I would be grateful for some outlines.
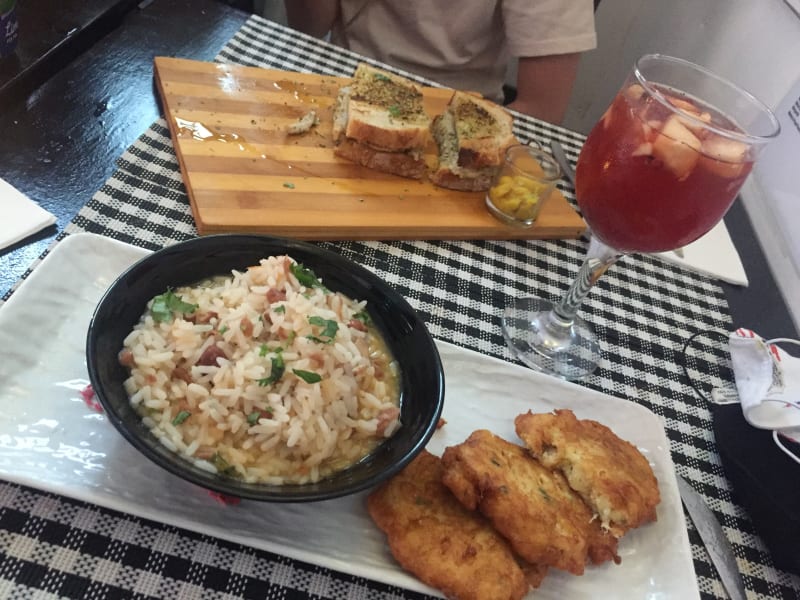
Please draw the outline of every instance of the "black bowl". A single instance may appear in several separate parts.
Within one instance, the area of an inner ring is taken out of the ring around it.
[[[97,306],[88,330],[87,359],[91,384],[109,419],[125,438],[148,458],[175,475],[205,488],[236,497],[262,501],[285,502],[316,501],[347,495],[376,485],[399,471],[423,449],[435,430],[443,407],[444,378],[438,350],[424,324],[404,298],[371,272],[335,253],[304,242],[257,235],[217,235],[198,238],[157,251],[134,264],[111,285]],[[195,283],[211,276],[229,274],[232,269],[243,270],[266,256],[286,254],[315,271],[328,288],[358,300],[366,300],[370,317],[381,332],[400,368],[401,408],[401,426],[397,432],[356,465],[316,483],[282,485],[250,484],[204,471],[160,443],[144,424],[130,403],[122,384],[129,374],[117,359],[124,340],[144,312],[148,301],[168,289]]]

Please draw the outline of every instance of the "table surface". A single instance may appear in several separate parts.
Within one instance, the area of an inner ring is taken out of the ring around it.
[[[4,103],[0,120],[6,133],[0,141],[0,176],[57,217],[56,225],[0,253],[0,297],[5,294],[26,269],[49,245],[115,169],[114,161],[161,113],[153,81],[153,58],[159,55],[211,60],[242,24],[248,15],[225,4],[209,0],[160,0],[126,14],[119,27],[113,29],[67,67],[43,83],[24,101],[8,106]]]
[[[90,48],[111,29],[119,25],[123,17],[137,5],[137,0],[63,0],[48,4],[43,11],[41,3],[17,2],[16,8],[19,25],[19,39],[15,52],[0,61],[0,104],[5,106],[23,99],[42,83],[68,65],[83,52]]]
[[[128,12],[119,24],[24,99],[3,107],[0,123],[6,133],[0,140],[0,176],[56,215],[58,224],[0,253],[0,297],[8,297],[11,289],[62,232],[76,225],[72,221],[86,203],[99,202],[96,192],[120,171],[118,159],[161,114],[152,80],[152,58],[160,55],[212,60],[248,19],[249,15],[214,0],[157,0]],[[723,318],[712,323],[729,329],[746,326],[767,337],[798,337],[740,200],[736,202],[725,220],[751,281],[747,288],[718,283],[707,283],[683,276],[683,280],[707,292],[713,302],[724,307]],[[766,597],[795,597],[797,580],[774,568],[759,542],[754,545],[761,548],[755,560],[749,546],[736,554],[760,566],[746,577],[748,592]],[[508,359],[498,345],[496,331],[487,342],[458,326],[454,335],[444,323],[432,319],[434,332],[457,343]],[[690,531],[701,590],[705,597],[725,597],[694,532]],[[539,247],[504,245],[501,250],[524,264]],[[633,273],[660,271],[645,258],[619,270],[622,279]],[[574,247],[566,242],[546,246],[546,253],[562,260],[573,253]],[[621,389],[618,381],[606,389],[604,379],[588,384],[604,391]],[[581,136],[565,134],[573,157]],[[449,261],[455,245],[440,245],[437,251]],[[91,230],[99,224],[79,218],[77,230]],[[36,576],[29,576],[19,590],[36,588]],[[467,244],[462,249],[488,251],[494,246]],[[577,262],[558,276],[567,282],[577,266]],[[733,518],[720,509],[720,516],[730,521],[743,518],[738,508]],[[421,302],[426,299],[410,286],[406,293]],[[693,461],[682,464],[680,452],[675,457],[680,468],[693,467]],[[532,124],[527,134],[550,133]],[[720,493],[725,502],[735,502],[729,491]],[[343,252],[356,252],[360,247],[341,246]],[[6,521],[2,521],[5,532],[14,530]],[[0,577],[20,582],[0,570]],[[238,58],[232,55],[221,59],[235,62]],[[154,136],[166,134],[156,126]],[[23,490],[35,498],[39,491]],[[683,389],[681,393],[691,397],[691,390]],[[709,487],[706,495],[715,496]],[[69,588],[60,591],[69,596]]]

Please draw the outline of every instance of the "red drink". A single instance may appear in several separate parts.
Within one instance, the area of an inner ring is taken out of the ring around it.
[[[679,110],[673,111],[636,83],[623,89],[589,135],[577,164],[577,199],[584,217],[595,235],[608,245],[623,252],[659,252],[685,246],[709,231],[725,214],[753,166],[753,160],[746,144],[726,136],[720,131],[742,132],[716,110],[673,90],[659,88],[666,101]]]

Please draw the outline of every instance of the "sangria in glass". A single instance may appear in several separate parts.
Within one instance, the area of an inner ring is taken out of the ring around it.
[[[779,124],[773,113],[751,94],[700,66],[678,58],[652,54],[641,57],[605,113],[591,131],[581,151],[576,168],[576,200],[592,234],[587,256],[576,278],[564,297],[556,303],[537,298],[519,298],[507,307],[502,318],[502,332],[513,354],[528,366],[565,379],[579,379],[593,373],[602,355],[591,325],[576,315],[581,303],[601,275],[619,258],[633,252],[657,253],[683,247],[705,234],[721,220],[747,177],[760,151],[779,133]]]

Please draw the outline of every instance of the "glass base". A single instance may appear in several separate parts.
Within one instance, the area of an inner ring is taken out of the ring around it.
[[[601,358],[600,350],[592,326],[580,318],[576,318],[571,326],[566,327],[555,322],[550,312],[553,307],[552,302],[536,298],[523,298],[513,301],[505,310],[501,324],[502,332],[508,346],[516,357],[533,369],[567,380],[578,380],[589,376],[597,367]]]

